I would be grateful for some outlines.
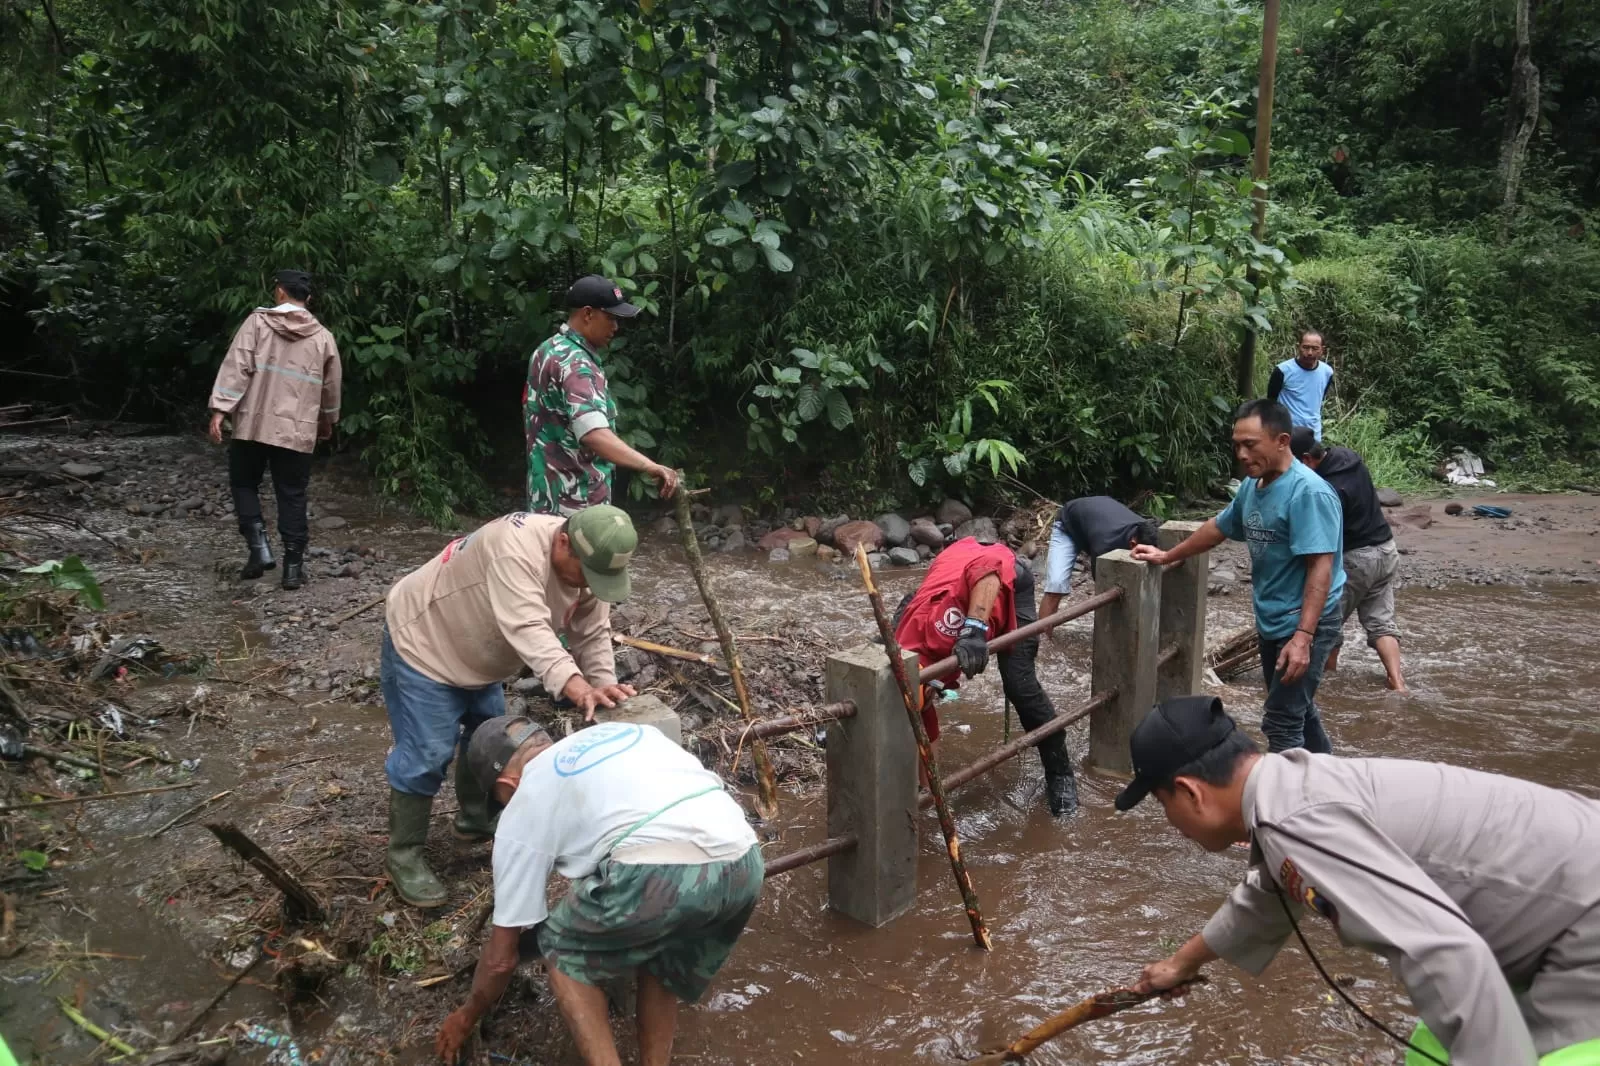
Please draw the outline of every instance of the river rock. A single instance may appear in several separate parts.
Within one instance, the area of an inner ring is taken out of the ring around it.
[[[936,519],[938,524],[956,527],[972,519],[972,510],[959,500],[947,498],[940,505],[936,512]]]
[[[205,502],[202,498],[196,497],[192,497],[183,501],[178,505],[179,509],[186,512],[198,510],[204,506]]]
[[[785,548],[780,547],[769,551],[769,562],[774,563],[786,563],[790,561],[791,556],[789,551]]]
[[[805,533],[787,528],[782,528],[771,531],[760,539],[757,546],[761,550],[770,552],[779,549],[789,549],[793,542],[811,540]]]
[[[536,696],[545,694],[541,679],[534,677],[516,679],[512,686],[514,693],[525,696]]]
[[[952,534],[957,541],[969,536],[977,538],[982,543],[992,543],[998,541],[999,535],[993,520],[987,517],[971,518],[957,526]]]
[[[348,521],[344,517],[336,515],[329,515],[316,520],[315,525],[317,529],[325,531],[340,529],[344,528],[348,525]]]
[[[1391,524],[1398,524],[1404,527],[1417,530],[1426,530],[1432,526],[1431,505],[1419,505],[1395,512],[1387,518]]]
[[[843,524],[834,531],[834,543],[846,556],[853,556],[858,545],[864,545],[869,552],[874,552],[884,544],[884,531],[874,522],[859,520]]]
[[[815,516],[805,516],[799,520],[801,524],[800,528],[811,538],[816,539],[822,525],[822,518]]]
[[[886,568],[889,564],[889,557],[886,553],[880,552],[870,552],[867,556],[869,565],[872,570],[881,570]]]
[[[365,568],[363,562],[358,559],[347,562],[336,571],[334,576],[339,577],[353,578],[361,575]]]
[[[821,544],[835,544],[835,534],[838,529],[850,523],[848,516],[840,515],[820,522],[817,533],[813,535]]]
[[[920,558],[916,550],[906,547],[893,547],[888,554],[890,562],[898,566],[913,566],[920,562]]]
[[[746,541],[742,530],[734,529],[729,534],[717,550],[723,553],[730,553],[745,549]]]
[[[943,547],[945,540],[945,535],[931,519],[919,518],[910,524],[910,538],[913,543],[935,549]]]
[[[652,531],[659,535],[676,535],[679,530],[678,524],[675,518],[671,516],[662,516],[652,525]]]
[[[819,549],[817,542],[809,537],[804,537],[789,541],[787,549],[792,557],[798,558],[815,556]]]
[[[1209,576],[1209,582],[1214,587],[1231,586],[1237,584],[1238,580],[1237,572],[1231,566],[1223,565],[1212,569]]]
[[[920,560],[924,562],[932,558],[935,550],[926,544],[918,544],[915,549]]]
[[[1376,489],[1376,494],[1381,507],[1392,508],[1403,506],[1404,502],[1403,498],[1395,489],[1384,487]]]
[[[59,468],[62,474],[85,481],[93,481],[103,477],[106,471],[104,467],[99,465],[73,462],[62,463]]]
[[[911,542],[911,530],[910,523],[901,516],[891,513],[885,513],[875,518],[875,524],[882,530],[885,542],[892,547],[899,548],[907,547]]]
[[[718,526],[743,526],[743,508],[737,504],[724,504],[716,507],[712,513],[711,521]]]
[[[1039,552],[1039,548],[1037,542],[1033,540],[1025,540],[1018,550],[1019,554],[1031,560],[1037,558]]]
[[[815,553],[817,558],[821,560],[831,562],[836,561],[840,558],[840,554],[836,548],[826,545],[818,545]]]

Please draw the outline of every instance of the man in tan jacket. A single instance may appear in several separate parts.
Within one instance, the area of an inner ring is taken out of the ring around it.
[[[307,309],[311,276],[295,269],[277,274],[273,308],[258,308],[241,325],[219,370],[210,399],[211,418],[207,434],[213,443],[222,444],[223,416],[232,416],[232,438],[229,450],[229,477],[239,528],[250,550],[240,578],[253,580],[276,566],[268,544],[258,490],[263,475],[270,466],[278,508],[278,528],[283,541],[283,589],[298,589],[304,581],[303,557],[308,538],[306,494],[316,442],[327,439],[339,417],[342,374],[340,357],[332,335]]]
[[[479,724],[505,713],[502,682],[526,664],[552,696],[565,696],[592,720],[597,706],[610,707],[635,693],[616,679],[608,605],[624,600],[631,590],[627,568],[638,538],[626,512],[601,504],[566,517],[514,512],[448,544],[433,560],[399,580],[388,592],[380,669],[381,684],[394,741],[384,767],[390,784],[390,833],[386,867],[398,895],[413,906],[436,907],[446,903],[448,891],[427,865],[424,853],[433,799],[458,748],[464,752]],[[453,828],[458,839],[483,842],[494,835],[487,793],[467,767],[465,758],[456,758],[454,776],[459,807]]]

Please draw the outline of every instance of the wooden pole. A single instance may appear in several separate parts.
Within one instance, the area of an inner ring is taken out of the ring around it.
[[[864,546],[857,545],[856,559],[915,738],[920,758],[927,776],[952,868],[977,945],[987,951],[992,950],[992,943],[976,894],[962,858],[955,824],[946,799],[936,760],[921,717],[917,697],[905,670],[900,649],[880,593],[875,584]]]
[[[1024,1061],[1027,1054],[1058,1035],[1085,1022],[1105,1017],[1169,993],[1165,992],[1140,993],[1129,989],[1117,989],[1092,996],[1048,1019],[1025,1035],[1004,1048],[989,1052],[969,1061],[968,1066],[997,1066]],[[1206,983],[1202,975],[1169,991],[1181,994],[1197,984]]]
[[[1252,176],[1257,185],[1253,190],[1254,206],[1253,235],[1257,241],[1264,241],[1266,232],[1266,214],[1268,194],[1264,186],[1269,174],[1270,140],[1274,98],[1279,18],[1279,0],[1265,0]],[[1257,334],[1253,325],[1247,325],[1236,367],[1236,389],[1239,396],[1248,399],[1253,391]],[[1258,274],[1252,269],[1247,272],[1247,281],[1253,285],[1258,281]]]
[[[732,632],[723,615],[709,580],[693,525],[688,492],[681,487],[674,495],[677,520],[687,559],[702,598],[722,647],[727,670],[731,677],[741,713],[747,722],[755,721],[738,651]],[[764,741],[752,737],[752,753],[757,772],[758,786],[757,810],[763,819],[772,819],[778,809],[774,771]]]

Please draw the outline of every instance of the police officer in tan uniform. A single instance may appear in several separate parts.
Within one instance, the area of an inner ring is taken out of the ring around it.
[[[1344,759],[1297,750],[1263,755],[1211,696],[1168,699],[1148,713],[1130,739],[1135,778],[1115,802],[1127,811],[1154,792],[1174,828],[1213,853],[1247,839],[1252,853],[1247,875],[1203,929],[1169,958],[1144,967],[1142,991],[1167,990],[1195,976],[1206,963],[1220,957],[1259,975],[1292,933],[1291,917],[1318,915],[1334,926],[1342,942],[1382,954],[1408,990],[1418,1012],[1457,1066],[1532,1066],[1540,1055],[1600,1038],[1600,802],[1524,781],[1433,763],[1384,759]]]

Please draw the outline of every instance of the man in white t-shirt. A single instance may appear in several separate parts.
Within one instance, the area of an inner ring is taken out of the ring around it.
[[[542,727],[527,717],[499,717],[478,726],[467,753],[468,766],[497,803],[504,805],[494,837],[494,927],[481,955],[467,1002],[442,1023],[435,1050],[453,1064],[469,1032],[501,996],[518,964],[518,937],[532,927],[555,997],[586,1066],[620,1066],[601,981],[638,972],[637,1023],[642,1066],[666,1066],[670,1059],[679,1001],[696,1002],[724,963],[755,908],[765,875],[760,847],[741,810],[716,776],[653,727],[627,723],[602,723],[554,743]],[[547,907],[547,882],[552,869],[572,884],[553,910]]]

